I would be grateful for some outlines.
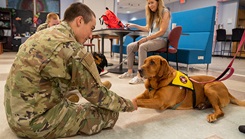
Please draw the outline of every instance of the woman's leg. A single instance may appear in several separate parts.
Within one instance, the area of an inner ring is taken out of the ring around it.
[[[135,52],[139,51],[138,50],[138,46],[137,42],[132,42],[134,43],[130,43],[127,47],[127,59],[128,73],[133,73],[133,64],[134,62]]]

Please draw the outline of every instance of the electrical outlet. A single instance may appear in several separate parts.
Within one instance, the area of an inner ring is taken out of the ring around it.
[[[204,56],[198,56],[198,60],[203,60],[204,58]]]

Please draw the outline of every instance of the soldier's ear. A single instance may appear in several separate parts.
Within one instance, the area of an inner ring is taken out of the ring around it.
[[[76,25],[79,26],[77,27],[82,26],[80,25],[84,23],[83,18],[82,16],[79,16],[74,19],[76,23]]]

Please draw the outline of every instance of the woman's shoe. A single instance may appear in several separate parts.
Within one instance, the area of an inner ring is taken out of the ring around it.
[[[137,84],[144,83],[144,79],[140,77],[136,76],[130,80],[129,83],[130,84]]]
[[[130,73],[126,72],[118,76],[120,79],[128,78],[132,78],[133,77],[133,73]]]
[[[245,133],[245,125],[240,125],[238,129],[239,129],[240,132]]]

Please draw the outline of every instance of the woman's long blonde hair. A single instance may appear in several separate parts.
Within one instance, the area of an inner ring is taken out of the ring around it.
[[[164,8],[165,8],[164,1],[162,0],[156,0],[158,3],[158,7],[156,12],[152,12],[149,7],[148,4],[148,0],[146,0],[146,5],[145,9],[146,13],[146,19],[147,27],[149,30],[152,26],[155,19],[156,25],[156,27],[160,27],[160,25],[163,19],[162,14],[163,16]]]

